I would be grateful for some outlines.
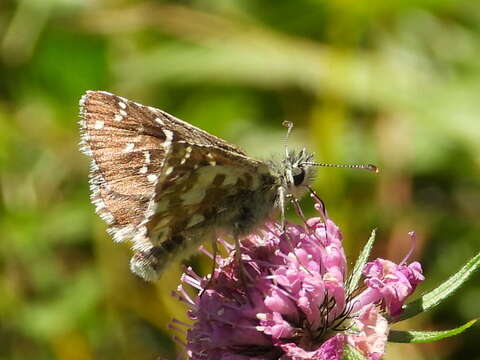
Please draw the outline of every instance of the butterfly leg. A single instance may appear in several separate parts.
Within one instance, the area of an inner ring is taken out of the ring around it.
[[[213,255],[212,264],[212,268],[209,279],[208,280],[206,284],[202,289],[199,295],[201,297],[205,291],[209,289],[212,284],[214,279],[217,262],[216,259],[217,259],[218,249],[217,239],[215,237],[212,241],[212,249]]]
[[[238,273],[238,278],[240,281],[247,294],[248,284],[249,280],[251,283],[253,280],[246,270],[245,265],[242,259],[242,253],[240,241],[238,236],[234,236],[235,242],[235,258],[234,258],[237,265]]]
[[[209,283],[214,280],[216,265],[217,265],[217,261],[218,247],[217,240],[215,237],[212,241],[213,260],[212,263],[212,270],[210,276]]]
[[[299,201],[296,197],[292,196],[291,195],[290,200],[291,200],[293,205],[294,205],[295,211],[297,214],[302,220],[308,232],[311,233],[311,227],[308,225],[307,220],[300,205]]]
[[[310,272],[302,263],[296,254],[294,246],[288,233],[286,224],[285,215],[285,199],[290,200],[294,206],[297,213],[302,219],[304,222],[308,232],[310,232],[310,229],[308,225],[305,217],[301,208],[298,200],[291,194],[285,194],[283,188],[279,188],[279,200],[281,215],[281,230],[290,246],[291,250],[297,261],[307,272]]]
[[[286,225],[285,210],[285,200],[287,197],[290,198],[290,196],[285,194],[283,188],[279,188],[279,202],[281,214],[281,221],[280,219],[281,230],[288,242],[292,251],[295,255],[296,256],[293,245],[287,231]]]
[[[294,206],[295,210],[297,214],[303,221],[308,233],[314,236],[320,241],[320,240],[317,235],[313,230],[312,232],[312,228],[307,222],[307,220],[303,212],[298,199],[293,196],[291,196],[291,200]],[[324,216],[323,210],[320,215],[324,224],[328,224],[326,222],[325,214]],[[321,203],[323,208],[324,210],[324,206],[323,202]],[[327,236],[327,241],[328,239],[328,233]]]

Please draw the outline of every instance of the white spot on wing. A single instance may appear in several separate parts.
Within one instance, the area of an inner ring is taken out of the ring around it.
[[[210,188],[213,181],[215,177],[226,170],[221,167],[211,168],[205,167],[199,170],[198,173],[199,174],[194,186],[180,196],[183,202],[182,205],[192,205],[200,203],[206,195],[206,189]]]
[[[164,123],[160,118],[156,117],[155,120],[155,122],[162,126],[166,125]]]
[[[119,114],[117,114],[114,116],[114,120],[119,122],[120,121],[124,120],[123,119],[123,116]]]
[[[124,149],[123,148],[123,152],[127,153],[132,151],[134,149],[135,145],[134,143],[127,143]]]
[[[214,157],[213,156],[209,151],[206,155],[206,156],[209,160],[210,158],[209,163],[212,166],[216,166],[216,161],[212,159],[214,159]]]
[[[157,175],[153,174],[149,174],[147,177],[147,179],[148,181],[153,183],[154,182],[158,179]]]
[[[163,131],[166,137],[163,146],[168,149],[171,145],[173,138],[173,132],[169,130],[165,129]]]
[[[124,110],[120,110],[119,112],[122,117],[126,117],[127,116],[127,112]]]
[[[127,106],[126,105],[124,102],[119,102],[118,104],[120,108],[125,109],[126,109]]]
[[[99,130],[103,128],[104,126],[104,121],[102,120],[97,120],[94,125],[94,128],[97,130]]]
[[[151,156],[149,151],[144,151],[145,162],[146,164],[150,164],[151,160]]]
[[[191,155],[192,148],[193,147],[189,146],[185,149],[185,154],[180,163],[181,164],[183,165],[186,161]]]
[[[146,166],[142,166],[144,167],[140,168],[139,173],[142,174],[146,174],[148,171],[148,167]]]
[[[167,176],[173,172],[174,168],[171,166],[167,168],[165,172],[166,177]]]

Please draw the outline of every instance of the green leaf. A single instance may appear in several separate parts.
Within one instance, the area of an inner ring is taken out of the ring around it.
[[[347,293],[350,293],[356,289],[361,278],[363,269],[370,255],[376,236],[376,229],[373,229],[371,235],[366,244],[359,255],[354,267],[347,286]]]
[[[435,289],[424,295],[420,298],[404,306],[404,312],[397,318],[392,321],[396,322],[407,319],[416,315],[419,313],[426,311],[434,307],[451,295],[471,277],[480,267],[480,253],[479,253],[469,261],[455,274]]]
[[[395,330],[390,331],[388,338],[388,342],[405,343],[423,343],[437,341],[449,337],[457,335],[463,332],[477,322],[476,318],[461,326],[453,329],[442,331],[393,331]]]
[[[355,348],[347,344],[347,345],[344,346],[344,350],[342,360],[365,360],[365,357]]]

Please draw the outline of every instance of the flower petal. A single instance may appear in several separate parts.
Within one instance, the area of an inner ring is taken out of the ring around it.
[[[355,299],[354,311],[361,309],[365,305],[371,303],[377,303],[381,302],[384,309],[388,311],[391,316],[396,316],[401,313],[403,304],[408,296],[412,294],[418,284],[424,280],[421,266],[418,262],[414,262],[407,266],[403,265],[398,265],[388,260],[382,259],[377,259],[372,262],[367,263],[364,269],[364,274],[366,277],[365,284],[368,288]]]
[[[369,304],[361,309],[358,316],[355,320],[354,330],[355,334],[348,335],[346,340],[348,344],[354,347],[366,356],[370,360],[380,359],[383,355],[385,351],[385,344],[387,340],[388,332],[388,321],[381,315],[378,310],[373,304]]]

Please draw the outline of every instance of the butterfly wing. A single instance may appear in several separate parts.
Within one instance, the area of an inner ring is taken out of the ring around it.
[[[221,224],[227,224],[232,215],[224,214],[233,207],[231,201],[244,200],[243,192],[251,192],[273,184],[274,180],[266,164],[247,157],[241,149],[160,110],[139,104],[109,93],[100,91],[88,91],[81,99],[81,115],[82,151],[91,157],[91,171],[90,176],[91,198],[96,207],[96,211],[108,224],[108,231],[116,241],[133,240],[133,248],[140,254],[146,254],[153,248],[162,249],[162,256],[167,257],[169,251],[177,253],[186,247],[185,238],[195,233],[197,237],[206,229]],[[144,258],[137,259],[137,266],[131,267],[144,278],[153,277],[146,274]]]

